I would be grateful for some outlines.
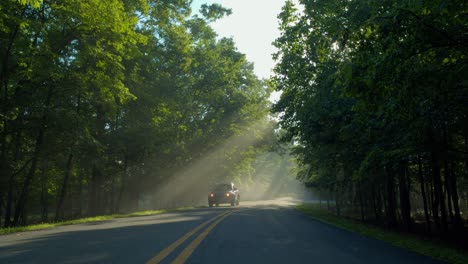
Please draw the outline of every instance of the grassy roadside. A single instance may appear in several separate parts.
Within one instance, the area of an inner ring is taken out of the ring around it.
[[[172,209],[164,210],[150,210],[135,212],[127,214],[120,214],[106,215],[70,220],[52,223],[44,223],[25,226],[18,227],[4,228],[0,228],[0,235],[2,235],[20,232],[27,231],[31,231],[51,228],[59,226],[68,225],[80,224],[92,222],[103,221],[118,218],[130,217],[145,216],[154,215],[169,212],[191,209],[195,207],[183,207],[181,208]]]
[[[450,263],[468,263],[468,254],[442,243],[426,240],[413,235],[404,234],[383,229],[336,216],[321,208],[316,204],[303,204],[296,206],[296,209],[315,219],[328,224],[369,237],[384,241],[393,245],[424,255],[432,257],[436,259]]]

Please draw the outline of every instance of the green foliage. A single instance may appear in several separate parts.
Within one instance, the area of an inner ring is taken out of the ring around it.
[[[141,0],[119,1],[78,0],[54,1],[9,1],[0,3],[0,45],[5,48],[0,52],[0,214],[6,226],[26,224],[29,219],[26,212],[39,215],[39,210],[44,220],[50,219],[48,212],[55,208],[56,220],[74,217],[84,214],[93,215],[136,209],[140,196],[148,193],[188,163],[201,157],[233,136],[254,131],[256,123],[267,123],[269,89],[253,74],[253,66],[237,49],[232,39],[218,39],[208,22],[230,14],[230,10],[219,5],[203,6],[202,13],[206,18],[190,17],[190,1],[147,1]],[[227,171],[244,161],[236,158],[236,163],[225,164]],[[61,204],[73,204],[70,208]]]
[[[203,4],[200,9],[200,13],[204,16],[206,20],[211,22],[219,19],[225,16],[231,15],[232,14],[232,10],[215,3],[216,4],[206,5],[208,4]]]
[[[40,6],[40,4],[44,1],[42,0],[15,0],[22,5],[29,5],[35,8],[41,7]]]
[[[458,220],[451,222],[453,229],[460,223],[460,214],[458,193],[466,193],[466,185],[457,185],[457,181],[467,182],[468,170],[466,161],[467,131],[467,103],[461,99],[467,97],[466,67],[467,63],[466,26],[466,3],[435,0],[431,1],[311,1],[303,0],[298,8],[288,0],[279,16],[281,35],[275,42],[278,52],[275,56],[278,62],[272,82],[278,91],[283,91],[280,101],[273,106],[273,111],[282,114],[280,125],[288,131],[283,140],[296,142],[295,154],[302,167],[299,177],[312,186],[333,192],[338,207],[348,204],[366,206],[378,217],[385,212],[388,220],[397,215],[396,210],[408,216],[410,212],[410,193],[421,195],[424,184],[432,184],[438,191],[430,190],[432,201],[425,201],[426,205],[437,204],[431,209],[435,215],[439,211],[443,222],[447,215],[458,215]],[[405,171],[421,162],[421,173],[414,171],[407,176]],[[434,220],[440,228],[444,225],[436,215]],[[408,217],[400,220],[410,226],[412,220]],[[377,197],[376,190],[384,189],[383,197]],[[423,187],[413,187],[414,182],[421,183]],[[373,208],[364,202],[376,204]]]

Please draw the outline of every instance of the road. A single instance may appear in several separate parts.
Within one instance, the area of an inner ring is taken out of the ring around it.
[[[272,201],[244,203],[238,207],[201,208],[149,216],[124,218],[92,223],[59,227],[51,229],[0,236],[0,263],[165,263],[274,263],[439,263],[431,259],[390,245],[324,224],[308,217],[290,207],[286,201]]]

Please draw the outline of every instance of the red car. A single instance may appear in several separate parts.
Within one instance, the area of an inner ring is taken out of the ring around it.
[[[214,186],[208,196],[208,203],[211,208],[214,205],[219,206],[219,204],[227,203],[231,205],[231,206],[238,205],[239,205],[240,198],[239,191],[234,185],[235,184],[229,183],[231,184],[218,184]]]

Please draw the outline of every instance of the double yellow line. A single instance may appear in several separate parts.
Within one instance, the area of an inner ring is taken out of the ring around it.
[[[170,254],[178,247],[188,239],[200,230],[210,223],[212,223],[208,227],[193,240],[174,260],[171,264],[176,264],[185,263],[185,262],[213,228],[228,216],[235,212],[237,210],[229,210],[218,215],[204,222],[199,225],[170,245],[164,249],[157,255],[145,263],[148,264],[154,264],[159,263],[163,260]]]

